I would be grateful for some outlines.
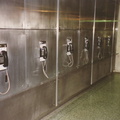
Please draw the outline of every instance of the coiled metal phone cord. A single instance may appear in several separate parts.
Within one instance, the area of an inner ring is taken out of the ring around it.
[[[49,78],[46,72],[47,67],[46,60],[44,61],[42,61],[42,69],[44,74],[46,78]]]
[[[81,52],[80,59],[83,59],[83,63],[86,64],[90,63],[89,62],[89,51],[86,49],[85,49]]]
[[[8,72],[8,70],[6,70],[6,74],[8,82],[8,87],[6,91],[4,92],[0,92],[0,95],[5,95],[9,92],[11,85],[10,84],[10,80]]]

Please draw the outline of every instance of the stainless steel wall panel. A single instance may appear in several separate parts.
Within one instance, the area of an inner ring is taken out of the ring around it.
[[[110,57],[112,54],[112,43],[113,37],[112,32],[114,31],[104,31],[105,45],[105,50],[104,54],[105,52],[105,57]],[[108,47],[107,43],[108,45],[107,41],[108,43],[108,39],[109,35],[110,37],[111,42],[110,40],[110,46]]]
[[[96,29],[107,29],[112,30],[113,28],[114,13],[115,7],[115,0],[97,0],[96,15]]]
[[[104,71],[103,64],[104,62],[103,61],[99,61],[99,62],[93,64],[93,83],[97,82],[99,80],[103,77],[105,76],[103,75],[105,70]],[[102,68],[102,72],[101,70]]]
[[[111,57],[110,57],[106,59],[104,64],[105,68],[105,75],[106,77],[109,73],[110,75],[111,62]]]
[[[58,50],[59,48],[59,53],[58,60],[59,64],[58,66],[59,74],[60,76],[65,74],[69,72],[74,69],[76,69],[78,57],[78,31],[70,30],[61,30],[59,34],[59,46]],[[72,67],[64,67],[63,65],[66,60],[69,62],[68,59],[68,57],[66,53],[67,53],[67,38],[71,38],[72,39],[73,47],[73,55],[74,63]]]
[[[105,59],[104,59],[100,61],[93,64],[93,83],[94,83],[101,79],[109,74],[110,74],[110,67],[111,63],[110,62],[111,58],[110,57]]]
[[[19,31],[12,30],[8,31],[10,30],[0,30],[0,45],[1,43],[5,43],[7,44],[8,58],[9,60],[8,71],[11,83],[11,88],[9,93],[5,96],[0,96],[1,99],[10,95],[12,95],[18,92],[23,91],[26,87],[26,79],[25,75],[26,73],[25,69],[26,65],[25,62],[25,58],[26,52],[25,54],[26,41],[25,32],[21,30],[20,31],[18,30]],[[3,84],[5,82],[4,79],[1,78],[6,76],[2,75],[1,76],[0,82],[1,80]],[[2,74],[6,74],[4,73],[5,72],[1,73],[1,70],[0,73]],[[1,85],[0,88],[2,87]],[[7,84],[6,85],[7,87]],[[2,90],[3,92],[3,89]]]
[[[112,31],[108,31],[102,30],[104,31],[97,31],[97,29],[95,33],[94,48],[94,62],[97,61],[99,61],[98,56],[99,49],[97,47],[98,41],[98,37],[100,37],[102,41],[102,45],[101,50],[102,59],[106,58],[111,56],[112,52],[112,39],[113,35],[112,37]],[[108,48],[107,43],[107,39],[109,35],[111,40],[110,42],[110,46]]]
[[[15,96],[9,98],[2,101],[0,101],[0,111],[1,119],[4,120],[10,119],[11,120],[34,120],[34,105],[36,97],[35,91],[33,89],[32,91],[30,90],[29,92],[25,92],[25,93],[18,94]]]
[[[101,44],[102,44],[101,47],[101,51],[100,51],[102,59],[104,58],[104,41],[103,37],[104,31],[95,31],[95,35],[94,46],[94,57],[93,55],[94,59],[93,57],[94,62],[99,60],[98,57],[99,49],[97,48],[98,42],[98,37],[100,37],[102,41]]]
[[[81,67],[85,65],[86,65],[86,64],[83,59],[86,59],[84,57],[86,56],[84,52],[83,54],[84,51],[85,43],[85,39],[86,37],[89,41],[89,45],[88,49],[89,47],[88,52],[88,56],[89,60],[87,64],[90,64],[91,62],[92,46],[92,31],[88,30],[81,30],[80,33],[79,46],[79,51],[78,62],[78,66]]]
[[[83,29],[87,30],[88,29],[92,29],[93,28],[94,16],[94,10],[95,0],[88,0],[90,1],[86,0],[80,0],[80,8],[79,6],[80,12],[80,29]]]
[[[99,80],[99,63],[102,61],[95,63],[93,65],[93,69],[92,76],[93,76],[92,80],[92,84]]]
[[[76,71],[71,72],[60,78],[59,79],[59,88],[58,86],[59,90],[58,90],[59,92],[58,96],[59,94],[58,100],[59,98],[59,104],[66,101],[67,100],[68,100],[77,93],[90,86],[91,71],[91,67],[89,64],[88,66],[84,66],[83,68]]]
[[[40,118],[48,113],[55,108],[55,83],[56,85],[55,81],[50,81],[52,82],[49,82],[45,84],[44,84],[41,86],[37,87],[36,92],[36,99],[35,103],[34,107],[35,105],[34,114],[34,119],[35,119],[39,120]]]
[[[112,48],[111,50],[112,44],[112,31],[108,31],[102,30],[104,31],[96,31],[95,34],[95,39],[94,46],[95,44],[94,49],[94,57],[93,72],[93,83],[108,75],[110,72],[110,68],[111,64],[110,62],[112,51],[111,52]],[[102,41],[102,45],[101,52],[102,59],[98,59],[98,52],[99,52],[97,47],[98,43],[97,44],[98,38],[99,37],[101,37]],[[111,38],[110,46],[108,50],[107,41],[107,37],[110,36]]]
[[[46,82],[50,80],[55,79],[56,75],[56,63],[55,65],[56,61],[56,32],[53,30],[28,30],[27,32],[26,30],[27,42],[27,49],[26,47],[27,55],[27,79],[28,85],[32,86],[42,84],[44,82]],[[42,70],[42,66],[40,60],[40,51],[39,42],[41,41],[46,41],[46,43],[48,50],[48,57],[46,61],[47,65],[47,72],[49,79],[47,79],[44,75]]]
[[[105,77],[105,60],[101,60],[103,61],[99,62],[99,79],[98,77],[99,80],[104,77]]]
[[[75,0],[60,0],[60,29],[79,29],[79,0],[73,1]]]
[[[55,29],[56,27],[56,23],[57,7],[57,0],[25,0],[25,15],[26,23],[25,28],[32,29]]]
[[[115,67],[116,55],[113,55],[112,60],[112,71],[116,70],[115,69]]]
[[[18,29],[23,28],[23,25],[25,21],[24,14],[24,0],[0,0],[0,28],[14,28]]]
[[[9,120],[7,119],[14,120],[38,120],[44,115],[45,115],[52,110],[55,106],[55,81],[53,81],[48,83],[47,83],[43,85],[30,89],[14,96],[9,98],[2,101],[0,101],[0,115],[2,120]]]
[[[5,43],[7,44],[8,55],[9,61],[8,71],[11,83],[11,87],[9,93],[5,96],[0,95],[0,116],[1,120],[38,120],[42,117],[56,108],[57,102],[60,103],[57,105],[60,105],[73,97],[83,90],[90,86],[91,82],[91,74],[93,77],[93,83],[108,75],[111,69],[112,64],[114,70],[115,58],[116,51],[115,47],[116,43],[116,35],[114,36],[113,47],[113,51],[110,51],[111,54],[108,55],[108,50],[106,46],[107,42],[105,38],[109,36],[113,37],[113,33],[114,27],[117,27],[117,23],[113,24],[113,20],[117,19],[118,5],[114,6],[117,4],[117,0],[53,0],[0,0],[0,44]],[[48,57],[46,61],[47,65],[47,73],[49,78],[46,78],[44,74],[43,75],[42,65],[40,61],[40,48],[39,41],[46,41],[46,45],[48,49]],[[67,52],[67,38],[72,39],[73,47],[73,55],[74,63],[72,67],[66,67],[62,65],[66,59],[70,60],[66,54]],[[97,37],[100,36],[103,40],[103,46],[102,50],[103,54],[103,59],[98,61],[97,56],[97,51],[96,47],[97,43]],[[88,53],[89,61],[90,62],[84,63],[81,55],[84,49],[85,43],[85,36],[89,41]],[[7,86],[5,75],[5,71],[0,71],[0,91],[2,92],[6,90],[8,85]],[[93,67],[92,65],[93,59],[91,62],[92,51],[92,47],[94,47],[94,60]],[[92,45],[92,41],[94,41],[94,31],[95,33],[95,39],[94,46]],[[97,2],[96,15],[95,12],[95,1]],[[112,53],[113,57],[110,57]],[[95,19],[95,14],[96,16],[96,22]],[[115,9],[117,12],[115,13]]]

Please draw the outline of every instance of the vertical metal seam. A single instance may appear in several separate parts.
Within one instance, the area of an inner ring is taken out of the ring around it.
[[[57,15],[56,28],[56,92],[55,101],[55,105],[58,106],[58,54],[59,50],[58,52],[59,40],[59,10],[60,12],[59,7],[59,1],[61,0],[57,0]]]
[[[78,30],[78,59],[77,66],[79,69],[80,63],[80,30]]]
[[[94,12],[94,16],[93,29],[92,42],[92,50],[91,63],[91,86],[93,83],[93,64],[94,50],[94,46],[95,32],[95,27],[96,13],[96,0],[95,1]]]
[[[114,55],[113,51],[114,43],[115,31],[115,23],[116,19],[115,21],[116,17],[116,6],[117,2],[115,0],[115,9],[114,14],[113,27],[112,40],[112,48],[111,61],[110,71],[112,74],[113,70],[113,53]]]
[[[78,59],[77,66],[79,69],[80,63],[80,36],[81,34],[80,25],[81,27],[80,22],[81,10],[81,1],[79,0],[79,24],[78,37]]]
[[[28,76],[27,69],[27,46],[26,48],[27,44],[27,39],[26,30],[24,31],[25,39],[25,83],[27,84],[28,83],[27,76]]]
[[[25,38],[25,82],[27,85],[28,87],[28,82],[29,84],[28,79],[27,66],[27,46],[26,48],[27,44],[27,36],[25,28],[26,28],[25,23],[27,23],[26,20],[26,0],[24,0],[24,17],[23,26]]]

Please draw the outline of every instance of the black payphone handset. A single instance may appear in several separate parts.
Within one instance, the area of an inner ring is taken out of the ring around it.
[[[40,48],[40,57],[44,58],[42,59],[47,59],[47,53],[48,55],[47,48],[46,46],[42,46],[44,47]]]
[[[98,52],[97,50],[97,56],[98,60],[101,60],[103,58],[102,51],[102,38],[98,36],[97,39],[97,48]]]
[[[8,61],[7,48],[7,44],[0,44],[0,72],[2,70],[6,70],[8,66]]]
[[[84,43],[84,49],[89,50],[89,40],[86,36],[84,39],[85,40]]]
[[[73,53],[73,47],[72,43],[69,43],[69,45],[67,45],[67,52]]]
[[[67,55],[69,55],[73,53],[73,46],[72,39],[68,38],[67,39]]]
[[[48,78],[49,78],[46,72],[47,72],[47,65],[46,60],[48,56],[48,52],[47,48],[46,41],[41,41],[40,43],[39,41],[40,51],[40,60],[42,64],[42,67],[43,73],[47,79]]]
[[[0,95],[4,95],[8,93],[10,89],[10,80],[7,69],[8,65],[8,61],[7,48],[7,44],[0,44],[0,71],[6,71],[6,76],[8,84],[8,87],[6,91],[4,92],[0,92]]]
[[[8,67],[8,60],[7,51],[3,50],[0,52],[0,66],[2,63],[3,67]]]
[[[45,61],[47,59],[48,53],[47,46],[46,45],[46,41],[41,41],[43,42],[39,42],[40,48],[40,61]]]

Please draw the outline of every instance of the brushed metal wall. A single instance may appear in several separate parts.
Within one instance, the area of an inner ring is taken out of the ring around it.
[[[76,0],[76,2],[73,0],[60,0],[59,7],[60,5],[60,16],[59,18],[60,22],[60,26],[59,24],[60,28],[61,29],[79,29],[79,0]]]
[[[88,30],[93,28],[94,16],[94,12],[95,0],[88,0],[90,1],[86,0],[80,0],[80,4],[79,8],[80,12],[80,16],[79,20],[80,24],[80,29]]]
[[[45,115],[45,113],[47,113],[54,109],[55,105],[55,81],[53,81],[42,85],[42,86],[35,87],[31,89],[28,90],[9,98],[2,101],[0,101],[0,115],[2,120],[9,120],[7,119],[14,120],[39,120],[40,118],[41,117]]]
[[[100,37],[102,41],[101,49],[102,48],[101,50],[102,58],[102,59],[106,59],[104,58],[109,57],[112,55],[112,43],[113,37],[112,39],[113,34],[112,36],[112,31],[108,31],[102,30],[104,31],[97,31],[97,29],[95,33],[94,48],[94,62],[97,61],[99,61],[98,56],[98,47],[97,49],[98,41],[98,37]],[[107,42],[109,36],[110,38],[110,46],[107,46]]]
[[[105,32],[103,31],[96,31],[95,33],[94,46],[94,62],[98,61],[99,60],[98,57],[98,53],[99,51],[97,47],[98,43],[98,37],[102,40],[101,45],[102,43],[101,48],[101,55],[103,60],[104,56],[104,41],[103,34],[101,34]]]
[[[102,78],[110,74],[110,68],[111,62],[111,58],[110,57],[105,59],[104,59],[98,62],[95,62],[93,65],[93,83],[97,82],[98,81]]]
[[[113,37],[112,31],[108,30],[110,31],[100,30],[101,31],[96,30],[95,33],[94,48],[94,59],[93,63],[94,61],[93,68],[93,83],[108,75],[109,73],[110,75],[111,70],[110,72],[111,67],[111,63],[112,51],[112,40],[115,40],[111,37]],[[100,60],[98,57],[99,51],[97,46],[98,44],[98,37],[100,37],[102,41],[101,50],[101,56],[102,56]],[[107,44],[108,40],[108,35],[110,38],[110,46],[107,45],[108,43]]]
[[[78,67],[83,67],[84,65],[91,64],[91,60],[92,48],[92,30],[81,30],[79,36],[80,40],[79,38],[79,46],[78,53],[79,51],[78,56]],[[87,64],[86,62],[85,64],[84,59],[86,59],[86,55],[85,54],[87,53],[84,53],[85,42],[85,38],[87,38],[89,40],[88,53],[88,58],[89,60]]]
[[[114,20],[114,15],[115,5],[115,1],[113,0],[96,0],[96,29],[98,30],[102,29],[101,30],[105,29],[106,30],[112,30],[113,28],[113,22],[111,21],[107,21],[110,20]]]
[[[78,31],[72,30],[61,30],[59,34],[59,49],[58,47],[59,53],[58,59],[59,65],[58,63],[59,76],[63,75],[70,72],[71,71],[75,69],[76,69],[78,57]],[[71,38],[72,39],[73,47],[73,55],[74,63],[72,67],[64,67],[64,65],[62,65],[66,62],[64,61],[68,61],[69,62],[67,54],[66,56],[67,50],[67,44],[66,46],[67,42],[67,38]]]
[[[90,73],[91,69],[91,65],[85,65],[87,66],[83,66],[83,67],[76,70],[74,70],[61,77],[59,77],[59,81],[58,94],[59,92],[58,102],[59,104],[63,103],[71,98],[81,91],[89,87],[90,85],[91,71]]]
[[[45,82],[47,82],[51,80],[55,80],[56,74],[56,63],[55,65],[56,61],[56,31],[54,30],[26,30],[26,56],[27,72],[27,83],[28,85],[33,87],[34,86],[42,84]],[[39,42],[41,41],[46,41],[46,43],[48,51],[48,57],[46,61],[47,67],[47,73],[49,78],[46,78],[43,73],[42,69],[42,65],[41,65],[42,63],[40,61],[40,51]]]
[[[25,28],[28,29],[55,29],[56,27],[56,20],[57,16],[56,18],[57,12],[57,0],[24,0],[25,10]]]
[[[7,119],[16,120],[38,120],[45,115],[57,107],[55,105],[58,101],[58,106],[70,99],[77,94],[83,90],[89,87],[92,79],[92,84],[111,73],[110,69],[112,64],[114,67],[114,61],[115,57],[111,57],[116,52],[115,48],[116,40],[115,36],[116,32],[113,28],[117,27],[117,22],[114,27],[113,21],[106,21],[109,20],[113,20],[117,19],[118,9],[118,5],[116,8],[117,1],[113,0],[48,0],[0,0],[0,43],[6,43],[8,47],[8,54],[9,62],[8,71],[10,78],[11,84],[11,88],[8,94],[4,96],[0,95],[0,115],[2,120],[9,120]],[[48,49],[47,68],[47,72],[49,79],[46,78],[43,73],[41,63],[39,59],[39,41],[46,41],[46,45]],[[73,66],[69,68],[63,66],[64,59],[67,59],[66,50],[66,39],[71,37],[73,45],[73,54],[74,62]],[[88,52],[89,61],[86,65],[81,58],[81,54],[84,48],[84,42],[85,36],[89,41],[89,50]],[[97,37],[100,36],[103,40],[103,46],[102,50],[103,54],[103,59],[99,60],[96,58],[97,52],[96,46],[97,44]],[[7,90],[7,84],[5,81],[5,71],[0,71],[0,92]],[[110,49],[110,54],[108,54],[108,50],[106,46],[106,37],[111,36],[112,40],[113,40]],[[93,53],[93,63],[91,62]],[[111,58],[114,59],[113,60],[111,65]],[[58,59],[58,65],[56,60]],[[60,9],[56,8],[59,6]],[[57,82],[57,77],[58,79],[58,85]],[[58,72],[58,77],[57,74],[57,70]],[[22,115],[18,114],[21,113]]]
[[[6,97],[17,93],[26,89],[27,85],[26,84],[26,67],[27,67],[25,63],[26,61],[25,62],[26,51],[25,53],[26,49],[26,38],[25,31],[23,30],[15,31],[17,30],[0,30],[0,44],[4,44],[3,43],[7,44],[8,56],[9,59],[8,72],[10,79],[11,83],[11,87],[10,92],[6,95],[5,96],[1,95],[0,94],[0,99],[2,99]],[[6,91],[7,85],[9,84],[5,83],[5,72],[5,71],[2,72],[0,71],[1,76],[0,77],[1,78],[0,81],[2,83],[0,87],[0,91],[2,92]],[[4,75],[2,75],[3,73]]]
[[[0,0],[0,28],[7,28],[22,29],[24,26],[25,19],[24,8],[24,0]]]

